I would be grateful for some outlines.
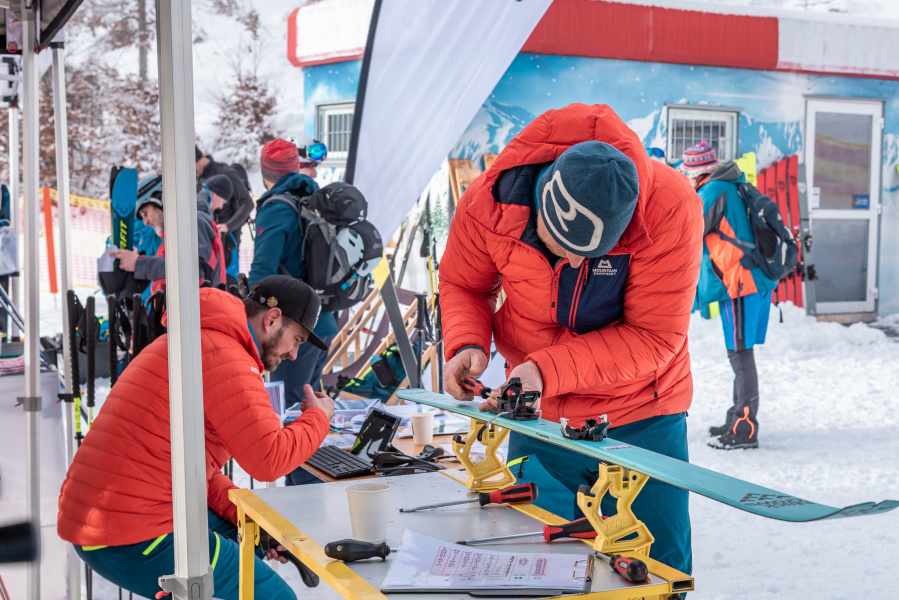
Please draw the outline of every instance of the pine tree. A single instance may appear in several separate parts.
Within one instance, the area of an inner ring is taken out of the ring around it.
[[[265,49],[265,44],[260,34],[259,14],[254,10],[248,10],[238,17],[245,30],[242,42],[230,56],[232,85],[224,92],[217,95],[216,100],[218,106],[216,151],[226,156],[230,162],[238,162],[246,169],[251,169],[258,164],[259,149],[266,140],[275,137],[274,122],[277,100],[265,81],[258,76],[259,65]],[[238,10],[232,0],[226,7],[234,13]],[[217,0],[224,3],[228,0]]]

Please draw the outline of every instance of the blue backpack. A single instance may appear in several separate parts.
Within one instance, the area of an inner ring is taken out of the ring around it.
[[[792,272],[798,261],[798,247],[791,232],[783,222],[779,207],[767,196],[758,191],[755,187],[748,183],[741,183],[738,187],[739,195],[745,204],[756,242],[752,243],[727,236],[718,228],[723,212],[723,207],[718,211],[717,220],[714,224],[714,230],[720,238],[738,247],[744,253],[739,263],[746,269],[759,268],[765,276],[774,281],[779,281]]]

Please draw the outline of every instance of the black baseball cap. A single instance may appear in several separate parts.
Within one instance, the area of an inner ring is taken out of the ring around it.
[[[318,295],[311,287],[301,280],[285,275],[272,275],[261,280],[254,285],[248,294],[248,298],[272,308],[279,308],[284,315],[294,320],[309,332],[308,342],[327,352],[329,348],[313,331],[321,309],[321,303]]]

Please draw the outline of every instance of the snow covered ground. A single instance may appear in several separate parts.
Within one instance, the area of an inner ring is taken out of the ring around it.
[[[777,307],[772,308],[767,343],[756,350],[761,396],[759,449],[727,452],[708,448],[707,426],[719,424],[730,401],[732,380],[719,320],[703,321],[695,314],[689,331],[695,390],[689,421],[691,462],[813,501],[835,506],[899,498],[899,405],[895,392],[899,387],[899,339],[895,335],[899,317],[888,318],[872,326],[861,324],[849,326],[819,322],[791,304],[782,305],[783,324]],[[889,587],[887,569],[899,552],[899,510],[881,515],[804,524],[783,523],[752,515],[696,495],[691,497],[696,587],[692,599],[795,598],[848,599],[873,596]],[[338,598],[327,588],[305,589],[290,564],[279,570],[304,599]],[[53,314],[52,296],[42,295],[42,335],[58,331],[61,320]],[[96,580],[95,599],[117,599],[117,589]]]

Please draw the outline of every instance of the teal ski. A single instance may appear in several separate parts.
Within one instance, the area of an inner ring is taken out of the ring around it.
[[[576,441],[563,437],[559,424],[541,419],[533,421],[516,421],[500,416],[493,420],[493,424],[593,457],[604,462],[621,466],[745,511],[765,517],[792,522],[803,522],[869,515],[887,512],[899,506],[899,501],[885,500],[879,503],[867,502],[842,508],[831,507],[802,499],[786,493],[774,490],[608,438],[600,442]],[[479,411],[475,402],[457,401],[449,396],[418,389],[404,389],[396,393],[401,398],[481,420],[490,420],[494,415]]]
[[[111,173],[110,191],[112,215],[112,244],[118,248],[131,249],[134,244],[135,217],[134,212],[137,199],[138,185],[138,179],[137,170],[118,167],[113,167]],[[116,269],[119,261],[115,261]]]

